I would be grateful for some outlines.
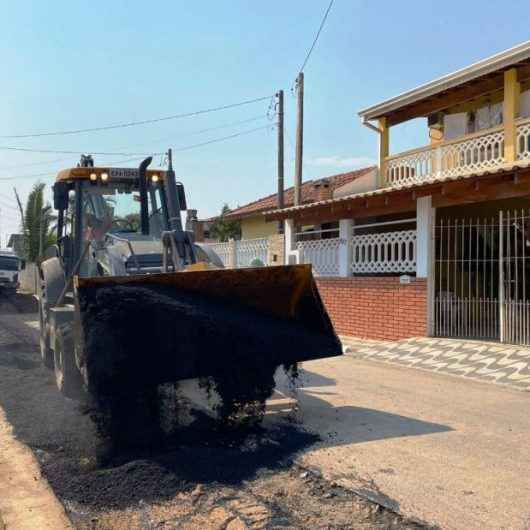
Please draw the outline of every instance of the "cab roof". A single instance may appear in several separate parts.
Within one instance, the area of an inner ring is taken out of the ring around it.
[[[61,170],[57,175],[56,180],[58,182],[72,182],[78,180],[90,180],[90,175],[95,174],[97,179],[100,180],[102,174],[108,174],[108,182],[114,182],[118,181],[123,182],[132,181],[137,178],[138,178],[139,172],[138,168],[101,167],[75,167]],[[164,179],[166,175],[166,170],[153,170],[146,171],[148,178],[157,175],[160,179]]]

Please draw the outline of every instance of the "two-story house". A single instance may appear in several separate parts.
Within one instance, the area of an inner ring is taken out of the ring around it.
[[[319,288],[339,332],[348,335],[392,339],[423,335],[491,339],[520,344],[530,344],[530,41],[363,110],[359,114],[362,122],[373,130],[379,142],[379,166],[377,186],[372,190],[310,204],[265,212],[267,221],[285,220],[285,253],[290,262],[311,262],[317,275]],[[393,127],[416,118],[425,118],[425,146],[396,154],[391,151]],[[339,222],[339,237],[304,240],[301,225]]]

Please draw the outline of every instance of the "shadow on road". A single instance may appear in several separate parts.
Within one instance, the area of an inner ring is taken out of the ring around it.
[[[319,433],[325,445],[330,446],[361,443],[392,438],[427,435],[450,431],[454,429],[446,425],[429,422],[385,411],[349,405],[334,406],[332,402],[337,393],[333,389],[335,384],[334,380],[307,370],[303,370],[302,375],[303,387],[298,391],[298,396],[301,413],[301,420],[306,427]],[[323,390],[318,389],[323,386]]]

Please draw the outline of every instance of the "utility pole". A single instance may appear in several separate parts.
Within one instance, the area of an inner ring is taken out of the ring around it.
[[[296,80],[297,98],[297,120],[296,143],[295,179],[294,205],[297,206],[301,204],[302,169],[303,149],[303,122],[304,88],[304,73],[300,72]]]
[[[278,180],[277,203],[278,209],[282,209],[284,206],[284,93],[282,89],[277,93],[278,119],[277,129],[278,139],[278,163],[277,174]],[[284,234],[284,224],[281,219],[278,223],[278,234]]]

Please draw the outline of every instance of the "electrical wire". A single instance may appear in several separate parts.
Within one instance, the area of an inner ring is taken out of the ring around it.
[[[331,0],[326,10],[318,30],[311,46],[299,71],[299,72],[303,72],[306,65],[315,47],[329,14],[335,0]]]
[[[174,152],[178,152],[187,150],[219,142],[242,136],[261,130],[268,129],[273,129],[277,124],[268,124],[268,125],[244,131],[239,132],[234,134],[212,140],[190,145],[177,148],[171,150]]]
[[[161,154],[159,153],[135,153],[113,152],[96,152],[88,150],[79,150],[75,151],[69,150],[41,149],[28,148],[5,146],[0,146],[0,150],[23,152],[40,153],[67,154],[78,155],[82,152],[89,153],[93,155],[106,156],[147,156]]]
[[[40,149],[20,147],[4,146],[0,146],[0,150],[23,152],[55,154],[67,154],[78,155],[82,152],[100,156],[157,156],[163,154],[162,152],[145,152],[141,153],[135,152],[102,152],[87,150],[79,150],[75,151],[67,150],[45,149]],[[269,117],[267,115],[259,115],[261,116],[254,117],[236,122],[208,128],[188,133],[185,134],[189,135],[200,134],[247,123],[248,123]],[[155,141],[158,142],[162,141],[165,139],[160,139]],[[65,161],[63,159],[56,161],[57,162]],[[143,146],[148,144],[139,144]]]
[[[180,152],[227,140],[246,135],[265,129],[273,129],[277,124],[267,124],[267,125],[243,131],[222,137],[203,142],[198,143],[175,148],[172,152]],[[7,177],[0,177],[0,181],[4,181],[40,177],[52,177],[55,175],[48,172],[40,173]],[[114,162],[113,165],[124,164],[130,162],[142,160],[146,156],[153,156],[162,155],[165,153],[143,153],[138,156]],[[94,152],[90,154],[97,155],[100,153]],[[74,154],[79,154],[79,152],[71,152]],[[122,156],[128,156],[124,152]]]
[[[225,110],[242,106],[262,101],[268,100],[271,96],[267,96],[261,97],[206,109],[156,118],[122,123],[90,128],[47,132],[12,135],[0,135],[0,138],[9,139],[20,138],[34,138],[48,136],[71,135],[84,133],[95,132],[117,129],[162,122],[163,121],[173,120],[202,115],[203,114]]]

